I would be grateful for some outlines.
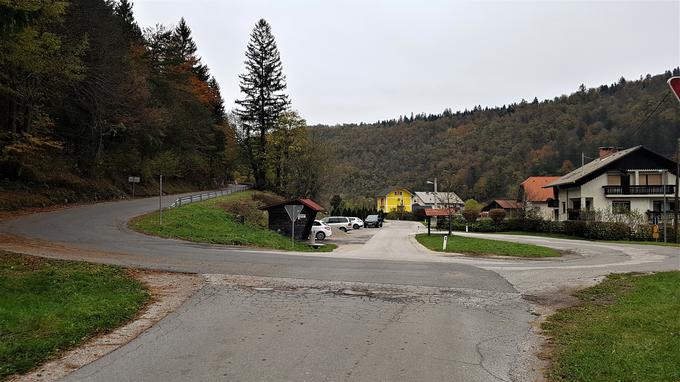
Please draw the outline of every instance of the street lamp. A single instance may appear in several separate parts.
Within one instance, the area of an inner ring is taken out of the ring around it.
[[[434,186],[434,208],[437,209],[438,207],[438,202],[437,204],[438,199],[437,192],[437,179],[435,176],[434,181],[426,181],[427,184],[433,184]]]

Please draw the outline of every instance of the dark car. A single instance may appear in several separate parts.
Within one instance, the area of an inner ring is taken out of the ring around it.
[[[383,223],[383,220],[378,216],[380,215],[368,215],[364,221],[365,227],[368,228],[377,228],[382,227]]]

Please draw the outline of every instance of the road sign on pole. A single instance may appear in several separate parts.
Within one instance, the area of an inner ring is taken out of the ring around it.
[[[678,100],[679,102],[680,100],[680,76],[675,76],[670,78],[667,82],[673,92]]]
[[[291,221],[291,242],[294,246],[294,232],[295,222],[300,214],[300,213],[304,207],[305,206],[299,205],[285,205],[284,207]]]
[[[129,183],[133,184],[132,185],[132,197],[134,200],[135,191],[134,193],[135,188],[135,184],[140,182],[140,177],[136,176],[129,176],[128,179]]]

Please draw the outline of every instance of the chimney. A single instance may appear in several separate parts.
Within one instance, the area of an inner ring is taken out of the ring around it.
[[[603,159],[612,154],[616,153],[619,150],[615,147],[611,146],[602,146],[600,147],[599,148],[599,159]]]

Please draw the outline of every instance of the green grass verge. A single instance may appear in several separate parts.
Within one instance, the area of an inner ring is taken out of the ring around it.
[[[580,291],[576,296],[582,301],[576,306],[560,310],[543,324],[543,328],[551,338],[553,359],[549,377],[557,381],[634,381],[639,382],[680,381],[680,303],[680,271],[650,275],[622,274],[610,275],[599,285]]]
[[[669,243],[649,241],[641,241],[619,240],[591,240],[581,237],[567,235],[563,234],[555,233],[535,232],[513,231],[509,231],[505,232],[495,232],[491,234],[509,234],[513,235],[534,236],[548,237],[566,239],[587,241],[604,242],[622,244],[656,245],[657,246],[680,247],[680,243]]]
[[[129,223],[129,228],[148,234],[168,238],[176,238],[196,242],[216,244],[250,246],[265,248],[311,252],[330,252],[337,246],[333,244],[328,244],[318,249],[314,249],[304,243],[297,242],[293,245],[289,237],[286,237],[255,224],[249,223],[241,224],[236,221],[234,215],[226,211],[220,205],[226,202],[251,201],[254,191],[247,191],[232,194],[201,202],[192,203],[184,206],[163,211],[163,225],[158,225],[158,212],[145,215],[132,219]]]
[[[442,250],[443,244],[443,235],[439,234],[430,236],[426,234],[418,234],[416,237],[417,241],[429,249],[440,252],[448,252],[475,255],[491,255],[521,257],[556,257],[561,255],[555,249],[535,245],[516,243],[498,240],[493,240],[453,235],[449,238],[446,251]]]
[[[110,330],[133,318],[148,300],[149,295],[145,286],[127,274],[122,267],[52,260],[9,253],[0,251],[0,380],[15,373],[24,373],[62,351],[71,348],[96,334]]]

